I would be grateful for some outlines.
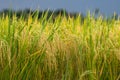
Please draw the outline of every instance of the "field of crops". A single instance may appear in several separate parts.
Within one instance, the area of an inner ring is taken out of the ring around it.
[[[113,18],[112,20],[103,19],[102,15],[97,18],[95,18],[89,14],[85,17],[84,21],[83,22],[80,15],[79,15],[75,18],[71,17],[65,18],[67,17],[59,15],[53,20],[52,18],[52,14],[47,20],[47,13],[42,14],[42,17],[38,19],[37,17],[37,13],[33,13],[35,14],[34,18],[31,14],[27,19],[23,16],[22,16],[18,18],[14,13],[14,17],[6,16],[0,16],[0,80],[120,80],[120,21]]]

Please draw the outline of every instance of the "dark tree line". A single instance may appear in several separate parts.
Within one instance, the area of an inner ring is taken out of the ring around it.
[[[51,16],[52,14],[52,20],[54,21],[56,17],[60,15],[62,17],[66,17],[67,18],[72,17],[70,18],[74,17],[72,18],[77,18],[78,15],[82,16],[81,17],[81,22],[83,23],[84,22],[84,18],[86,18],[86,16],[82,14],[76,13],[72,12],[74,13],[70,13],[65,10],[61,9],[53,11],[49,10],[40,11],[39,9],[38,11],[36,10],[37,11],[28,9],[22,10],[16,10],[18,11],[7,9],[3,9],[5,10],[0,11],[0,17],[3,16],[10,15],[8,16],[12,18],[14,14],[15,16],[16,14],[17,18],[21,18],[22,17],[24,19],[28,19],[29,15],[33,17],[34,18],[38,18],[39,19],[44,15],[47,13],[46,17],[47,17],[48,20]],[[120,17],[116,14],[113,14],[110,18],[109,16],[107,20],[109,21],[113,19],[117,19]],[[95,12],[95,17],[97,14],[98,18],[100,13],[99,9],[95,9],[94,14]]]
[[[37,17],[40,18],[42,17],[42,15],[47,13],[47,18],[49,18],[52,14],[53,18],[54,18],[60,15],[61,15],[61,18],[63,16],[67,18],[70,17],[74,17],[75,18],[80,14],[78,13],[69,13],[65,10],[62,9],[54,11],[48,10],[40,11],[36,11],[28,9],[15,11],[14,10],[4,9],[6,10],[2,10],[0,13],[0,17],[1,16],[5,15],[3,16],[9,15],[11,17],[15,14],[18,18],[22,16],[25,18],[26,18],[30,15],[33,17],[35,17],[37,13]],[[81,14],[81,18],[82,16],[84,18],[83,14]]]

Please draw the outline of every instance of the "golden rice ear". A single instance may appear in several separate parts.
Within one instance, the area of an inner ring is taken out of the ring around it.
[[[115,54],[118,60],[120,60],[120,49],[116,51]]]
[[[117,55],[118,60],[120,60],[120,51]]]

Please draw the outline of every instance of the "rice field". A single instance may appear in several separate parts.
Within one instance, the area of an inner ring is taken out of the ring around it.
[[[13,17],[8,16],[10,15],[4,16],[0,16],[0,80],[120,80],[120,20],[115,20],[114,18],[111,20],[104,19],[103,15],[98,17],[99,18],[93,18],[95,17],[90,14],[88,14],[82,22],[81,15],[79,15],[75,18],[73,17],[69,17],[58,15],[53,22],[52,15],[47,20],[47,13],[42,14],[42,17],[38,19],[37,12],[36,12],[34,17],[31,16],[33,15],[29,15],[27,19],[23,16],[22,16],[18,18],[15,13]]]

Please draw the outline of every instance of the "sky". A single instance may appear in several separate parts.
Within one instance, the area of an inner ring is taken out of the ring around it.
[[[92,12],[97,8],[99,8],[100,12],[106,15],[111,15],[115,12],[120,15],[120,0],[0,0],[0,10],[2,10],[8,8],[17,10],[22,9],[30,8],[31,9],[36,9],[34,10],[38,9],[43,10],[47,9],[54,10],[61,9],[65,9],[69,12],[76,12],[85,13],[83,14],[87,13],[88,9],[89,10]]]

